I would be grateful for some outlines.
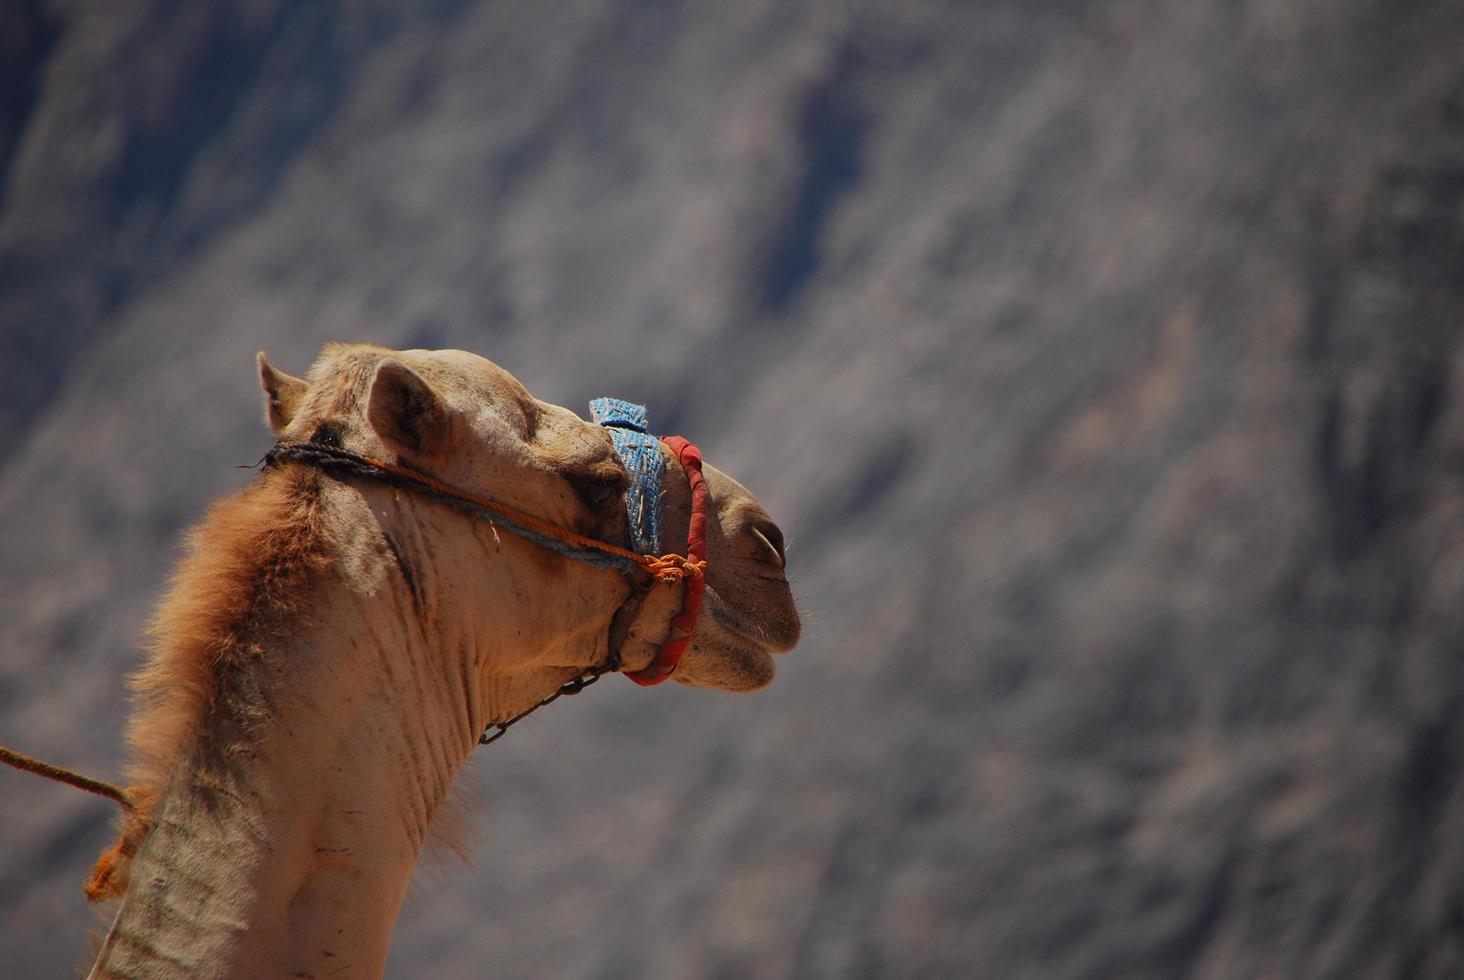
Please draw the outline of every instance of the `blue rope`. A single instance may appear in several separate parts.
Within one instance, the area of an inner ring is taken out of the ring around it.
[[[565,556],[582,561],[596,567],[632,572],[640,568],[638,564],[628,559],[598,551],[578,548],[559,540],[545,536],[522,526],[500,514],[473,506],[468,502],[449,497],[444,499],[466,510],[479,514],[489,521],[490,525],[498,525],[527,540]]]

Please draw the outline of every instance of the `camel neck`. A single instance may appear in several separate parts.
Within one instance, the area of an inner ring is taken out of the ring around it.
[[[131,733],[187,733],[151,755],[166,761],[145,788],[155,795],[116,918],[92,975],[165,977],[379,976],[384,968],[391,932],[430,821],[487,722],[513,716],[605,656],[608,620],[584,612],[612,608],[624,584],[608,573],[549,579],[566,574],[532,545],[469,522],[456,512],[383,487],[354,488],[328,482],[312,497],[310,478],[284,471],[221,507],[196,536],[196,552],[163,607],[171,639],[156,652],[149,689],[156,703],[190,705],[189,713],[162,711]],[[307,569],[287,576],[279,570],[285,560]]]
[[[261,691],[268,715],[230,745],[202,747],[184,756],[153,812],[153,827],[131,867],[130,884],[92,975],[167,977],[369,977],[382,975],[395,921],[430,820],[473,746],[470,696],[453,688],[452,678],[469,675],[422,662],[430,653],[405,630],[391,628],[392,617],[358,615],[358,609],[313,612],[313,638],[260,656],[277,671],[288,664],[288,679]]]

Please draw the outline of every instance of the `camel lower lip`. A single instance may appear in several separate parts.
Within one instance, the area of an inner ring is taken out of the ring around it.
[[[708,608],[714,621],[738,640],[764,653],[784,653],[784,649],[777,649],[770,645],[766,636],[760,636],[747,626],[738,618],[720,605],[712,605]]]
[[[746,631],[740,621],[719,605],[712,605],[709,609],[714,620],[724,628],[744,639],[752,639],[746,635]]]

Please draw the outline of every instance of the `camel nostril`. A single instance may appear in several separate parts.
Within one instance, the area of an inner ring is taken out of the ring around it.
[[[749,530],[765,545],[769,555],[769,561],[781,569],[786,567],[786,560],[785,543],[782,533],[778,527],[770,521],[759,520],[749,525]]]

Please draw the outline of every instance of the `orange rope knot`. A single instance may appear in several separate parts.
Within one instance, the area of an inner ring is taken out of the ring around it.
[[[696,579],[702,578],[707,564],[705,560],[693,561],[676,554],[669,554],[658,557],[643,556],[640,564],[664,584],[675,584],[688,577]]]

